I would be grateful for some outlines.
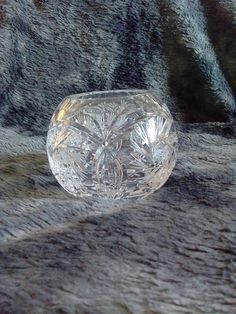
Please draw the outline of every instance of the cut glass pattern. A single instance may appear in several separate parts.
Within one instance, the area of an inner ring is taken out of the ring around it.
[[[47,138],[47,149],[49,161],[53,174],[64,189],[75,196],[97,196],[111,198],[119,198],[144,197],[161,187],[169,177],[175,164],[176,154],[176,133],[173,128],[173,119],[166,105],[160,102],[153,91],[139,90],[124,90],[120,91],[94,92],[69,96],[64,99],[52,116]]]

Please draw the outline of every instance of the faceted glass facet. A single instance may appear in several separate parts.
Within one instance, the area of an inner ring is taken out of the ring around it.
[[[55,177],[64,189],[75,196],[95,196],[111,198],[119,198],[144,197],[161,187],[169,177],[175,164],[177,137],[173,127],[173,119],[166,105],[160,102],[154,91],[142,90],[120,90],[116,91],[94,92],[68,96],[64,99],[53,114],[49,128],[47,139],[47,149],[50,166]]]

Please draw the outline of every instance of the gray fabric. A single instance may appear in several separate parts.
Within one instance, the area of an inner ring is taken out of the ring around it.
[[[1,16],[2,24],[0,36],[1,84],[1,111],[2,123],[6,126],[15,125],[22,130],[28,130],[42,134],[46,131],[50,116],[58,103],[65,95],[85,91],[131,87],[142,88],[154,88],[173,110],[181,111],[185,121],[223,121],[231,119],[235,110],[236,77],[235,70],[236,48],[235,38],[236,34],[235,22],[236,12],[234,1],[194,0],[176,0],[154,1],[145,0],[127,1],[66,1],[40,0],[30,1],[6,0],[2,2]]]
[[[236,86],[235,62],[236,58],[236,5],[234,0],[198,0],[116,1],[84,0],[80,1],[24,0],[1,0],[0,5],[0,106],[1,119],[0,136],[0,314],[63,313],[96,314],[223,313],[234,313],[236,306],[236,262],[236,165],[235,161],[236,133],[234,118]],[[65,95],[79,92],[129,87],[156,89],[162,100],[166,101],[176,119],[179,138],[179,155],[175,170],[163,188],[145,199],[134,201],[106,202],[95,199],[76,200],[60,188],[50,171],[45,150],[45,136],[51,114]]]

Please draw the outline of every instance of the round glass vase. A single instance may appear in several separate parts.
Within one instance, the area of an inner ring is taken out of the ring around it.
[[[66,97],[54,112],[51,120],[47,137],[47,152],[51,170],[62,187],[68,192],[78,197],[91,196],[111,198],[122,198],[145,197],[162,186],[166,182],[174,167],[176,159],[176,149],[177,137],[173,125],[173,119],[166,105],[160,101],[154,91],[133,89],[134,90],[119,90],[91,92],[73,95]]]

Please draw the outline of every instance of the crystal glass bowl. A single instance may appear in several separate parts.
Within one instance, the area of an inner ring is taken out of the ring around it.
[[[53,114],[49,128],[47,139],[47,151],[51,170],[62,187],[67,191],[75,196],[94,196],[110,198],[119,198],[144,197],[161,187],[169,177],[175,164],[176,156],[176,133],[173,128],[173,119],[166,105],[160,102],[154,91],[144,90],[114,90],[110,91],[92,92],[68,96],[61,103]]]

